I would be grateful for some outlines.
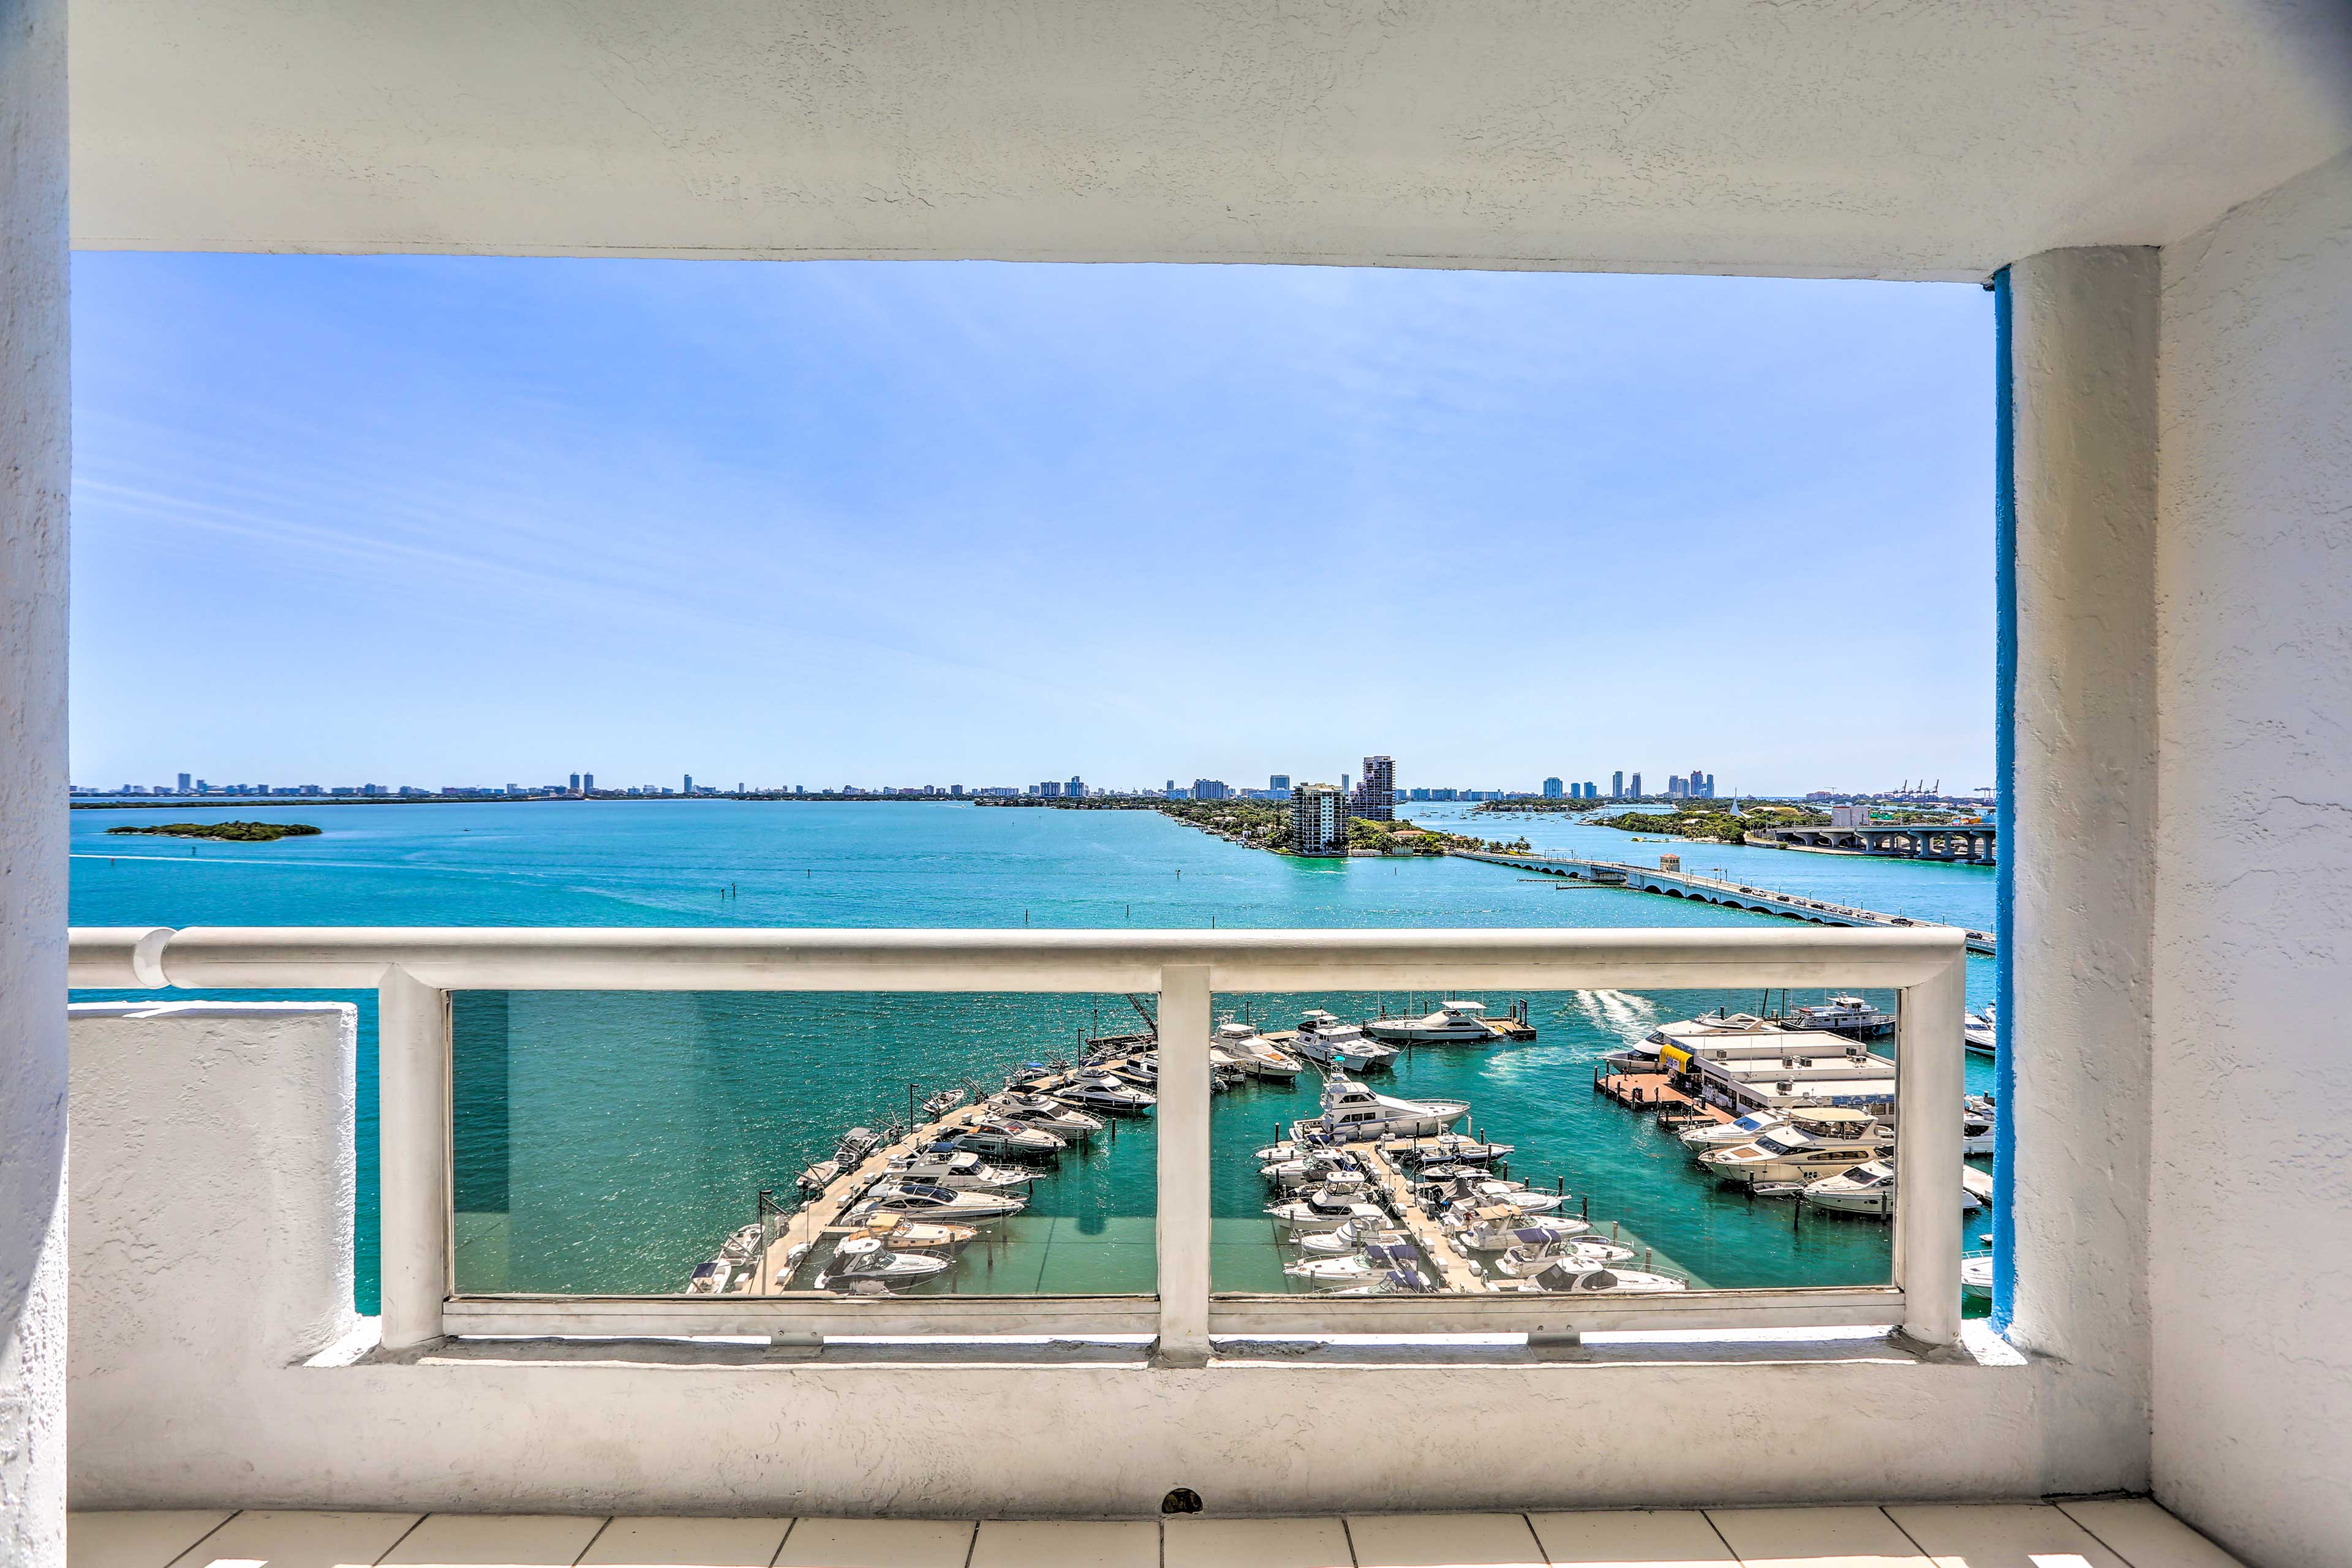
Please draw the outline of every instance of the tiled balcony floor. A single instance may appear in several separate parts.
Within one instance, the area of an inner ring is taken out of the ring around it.
[[[1043,1522],[361,1513],[215,1510],[76,1513],[68,1525],[68,1568],[1693,1568],[1717,1563],[1777,1568],[2238,1568],[2237,1562],[2147,1500],[2120,1500],[2046,1503],[1504,1514],[1384,1515],[1273,1520],[1179,1518],[1163,1521]]]

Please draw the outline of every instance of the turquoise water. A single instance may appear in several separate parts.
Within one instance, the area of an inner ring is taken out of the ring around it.
[[[75,812],[71,917],[75,924],[261,924],[1051,927],[1741,926],[1773,918],[1625,891],[1523,879],[1509,868],[1454,860],[1295,861],[1229,846],[1152,813],[711,802],[252,806],[238,816],[318,824],[323,835],[261,846],[107,838],[107,826],[172,820],[172,809]],[[1082,1030],[1131,1026],[1120,998],[551,995],[460,998],[460,1283],[469,1289],[667,1290],[751,1212],[760,1188],[780,1190],[845,1126],[903,1115],[908,1083],[993,1082],[1018,1062],[1068,1050]],[[1672,1262],[1713,1286],[1867,1282],[1886,1278],[1886,1229],[1874,1224],[1811,1218],[1712,1190],[1657,1129],[1591,1094],[1591,1062],[1660,1019],[1761,1001],[1754,993],[1570,994],[1527,998],[1539,1037],[1523,1047],[1417,1051],[1392,1079],[1400,1091],[1469,1099],[1479,1130],[1519,1146],[1513,1173],[1563,1184],[1597,1219],[1619,1222]],[[1146,1118],[1060,1164],[998,1247],[959,1270],[957,1289],[1150,1289],[1152,1125]],[[1485,818],[1485,833],[1624,859],[1664,848],[1696,868],[1722,864],[1774,889],[1989,926],[1989,870],[1755,850],[1635,844],[1624,835],[1545,819]],[[1218,1099],[1213,1121],[1219,1289],[1278,1289],[1251,1150],[1312,1103],[1307,1082],[1288,1090],[1254,1084]],[[373,994],[362,994],[360,1246],[362,1306],[374,1300]],[[1220,997],[1219,1006],[1286,1026],[1308,1005],[1352,1016],[1430,997]],[[1990,999],[1990,962],[1970,963],[1970,1002]],[[1989,1065],[1971,1060],[1971,1087],[1987,1087]],[[1448,821],[1464,810],[1438,805],[1418,815]]]

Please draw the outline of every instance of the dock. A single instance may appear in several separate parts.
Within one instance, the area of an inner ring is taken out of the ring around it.
[[[1442,1226],[1424,1214],[1413,1201],[1412,1178],[1396,1167],[1373,1142],[1343,1145],[1347,1152],[1357,1159],[1425,1259],[1442,1289],[1454,1292],[1487,1293],[1491,1284],[1471,1263],[1448,1244]]]
[[[1668,870],[1621,862],[1570,857],[1455,849],[1446,852],[1451,856],[1623,888],[1644,893],[1686,899],[1830,925],[1854,927],[1922,927],[1949,929],[1945,922],[1901,916],[1792,895],[1685,870]],[[1986,955],[1996,953],[1996,938],[1991,932],[1963,929],[1968,952]]]

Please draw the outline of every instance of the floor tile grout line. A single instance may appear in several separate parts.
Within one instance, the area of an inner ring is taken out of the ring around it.
[[[772,1568],[780,1561],[782,1551],[788,1543],[791,1535],[800,1521],[800,1516],[796,1515],[787,1518],[785,1530],[770,1559],[769,1568]]]
[[[374,1568],[382,1563],[432,1515],[429,1510],[419,1512],[408,1526],[373,1559],[370,1568]]]
[[[577,1568],[603,1534],[607,1531],[616,1516],[608,1516],[604,1517],[589,1539],[576,1553],[572,1561],[572,1568]]]
[[[1936,1561],[1934,1554],[1930,1553],[1889,1510],[1886,1505],[1878,1505],[1877,1510],[1912,1545],[1922,1560],[1932,1567]]]
[[[1344,1540],[1348,1549],[1351,1568],[1361,1568],[1361,1562],[1353,1544],[1351,1528],[1344,1512],[1339,1517]]]
[[[1529,1532],[1529,1539],[1534,1547],[1537,1559],[1547,1565],[1551,1563],[1549,1552],[1534,1525],[1530,1515],[1522,1510],[1517,1515],[1523,1525]]]
[[[224,1517],[193,1541],[166,1559],[160,1568],[169,1568],[210,1539],[247,1510],[240,1508],[234,1508],[227,1510]]]
[[[976,1555],[977,1539],[982,1521],[974,1521],[971,1522],[971,1530],[968,1537],[967,1549],[963,1568],[970,1568]]]
[[[2086,1521],[2073,1514],[2063,1500],[2051,1500],[2049,1504],[2129,1568],[2141,1568],[2123,1550],[2107,1541]],[[2168,1519],[2173,1521],[2232,1561],[2237,1559],[2208,1536],[2154,1500],[2152,1497],[2142,1499]]]
[[[1744,1563],[1745,1560],[1730,1543],[1712,1517],[1712,1510],[1703,1508],[1696,1510],[1722,1544],[1727,1555],[1727,1561],[1737,1564]]]

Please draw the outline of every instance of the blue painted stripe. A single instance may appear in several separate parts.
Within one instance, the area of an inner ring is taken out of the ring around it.
[[[1995,1129],[1991,1327],[2005,1335],[2011,1323],[2014,1279],[2013,1195],[2015,1171],[2014,1139],[2018,1109],[2014,1088],[2014,1043],[2020,1022],[2013,983],[2015,869],[2021,844],[2017,825],[2015,706],[2018,689],[2017,549],[2014,446],[2012,298],[2008,268],[1994,274],[1996,383],[1995,501],[1997,604],[1996,788],[2001,848],[1996,861],[1996,998],[2000,1023],[1994,1084],[1999,1110]]]

